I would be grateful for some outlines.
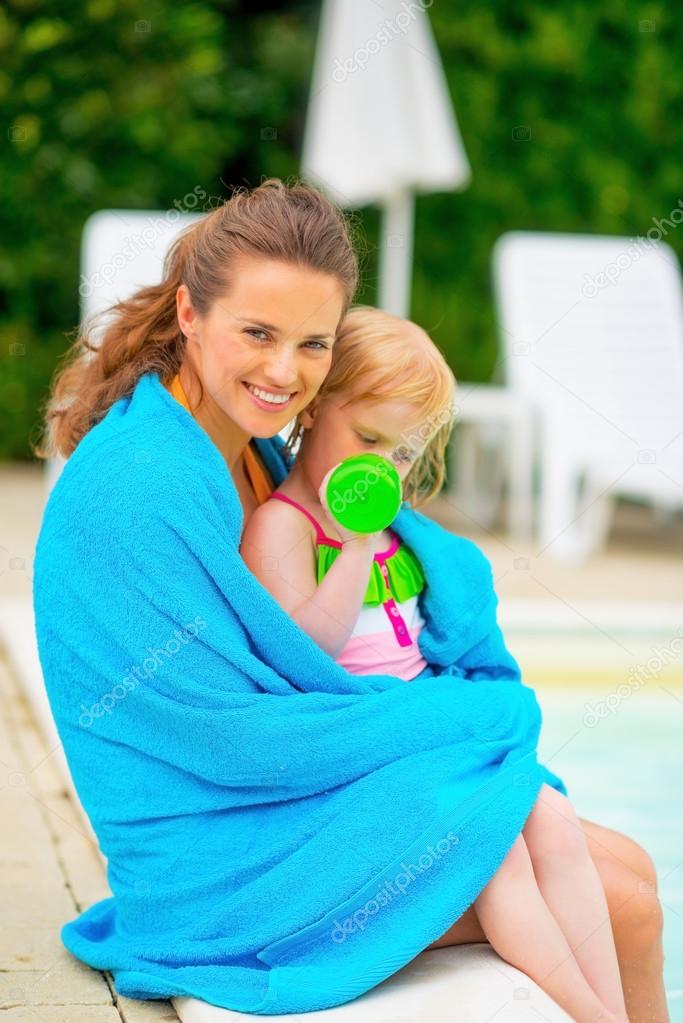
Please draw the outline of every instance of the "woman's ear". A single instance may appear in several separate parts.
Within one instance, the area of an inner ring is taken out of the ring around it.
[[[182,333],[188,340],[193,338],[195,328],[196,314],[191,301],[188,288],[185,284],[181,284],[178,288],[176,294],[176,307],[178,323]]]

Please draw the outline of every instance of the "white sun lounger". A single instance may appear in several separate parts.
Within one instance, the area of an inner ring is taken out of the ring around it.
[[[527,401],[536,418],[539,477],[538,538],[540,550],[562,559],[583,559],[605,542],[615,499],[624,496],[670,511],[683,507],[683,302],[678,259],[669,245],[646,239],[511,231],[500,238],[493,252],[494,283],[499,314],[504,377],[511,393]]]

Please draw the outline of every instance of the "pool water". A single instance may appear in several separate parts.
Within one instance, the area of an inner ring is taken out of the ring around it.
[[[579,816],[628,834],[646,848],[656,863],[664,920],[665,983],[672,1023],[683,1023],[683,687],[667,682],[659,684],[653,681],[620,701],[612,684],[572,687],[534,686],[544,715],[538,758],[562,778],[567,787],[568,795]]]

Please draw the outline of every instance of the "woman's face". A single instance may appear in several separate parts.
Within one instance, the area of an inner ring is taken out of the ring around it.
[[[230,432],[230,444],[239,451],[251,437],[271,437],[280,432],[315,396],[330,368],[333,345],[345,298],[338,278],[304,267],[258,257],[239,255],[231,265],[232,287],[217,300],[204,318],[195,313],[186,287],[182,284],[177,293],[178,322],[187,340],[187,358],[202,382],[205,396],[196,418],[213,434],[219,433],[225,444],[225,432]]]

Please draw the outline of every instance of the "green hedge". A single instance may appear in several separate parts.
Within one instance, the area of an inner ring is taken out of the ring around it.
[[[224,184],[256,184],[265,175],[297,175],[319,4],[177,3],[151,0],[142,7],[127,0],[91,0],[75,9],[68,2],[13,1],[0,10],[0,101],[6,133],[0,163],[5,201],[0,207],[0,458],[29,458],[50,377],[78,321],[79,241],[85,219],[100,207],[167,209],[197,186],[218,199],[228,194]],[[465,192],[418,197],[412,314],[445,350],[458,379],[488,380],[495,366],[497,346],[490,290],[490,251],[497,236],[513,228],[643,234],[678,204],[682,144],[678,113],[683,82],[680,59],[682,29],[672,7],[628,2],[564,4],[554,11],[544,3],[493,2],[485,6],[442,0],[429,9],[474,176]],[[375,301],[377,210],[361,214],[368,241],[361,301]],[[672,231],[667,239],[680,254],[682,241]]]

